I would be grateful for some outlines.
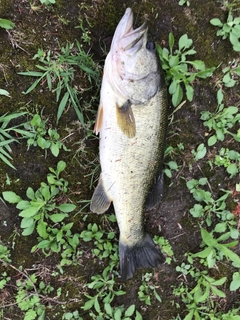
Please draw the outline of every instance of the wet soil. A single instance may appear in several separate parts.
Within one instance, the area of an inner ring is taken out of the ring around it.
[[[0,114],[18,111],[23,107],[33,113],[37,110],[42,111],[43,116],[56,128],[63,138],[68,136],[69,128],[73,134],[64,141],[71,152],[61,151],[57,159],[49,153],[46,158],[43,149],[31,147],[28,151],[25,141],[11,145],[14,170],[0,161],[0,192],[8,190],[14,191],[23,198],[26,197],[26,190],[29,186],[36,190],[45,179],[50,167],[55,168],[59,160],[63,160],[68,164],[62,176],[69,182],[69,199],[80,208],[80,200],[90,200],[94,188],[90,184],[90,175],[98,162],[98,140],[92,136],[81,144],[86,134],[77,120],[76,114],[70,108],[56,124],[57,105],[54,92],[49,92],[46,83],[39,86],[28,95],[22,94],[31,84],[34,79],[18,75],[19,71],[35,70],[37,62],[32,59],[40,47],[45,51],[58,52],[60,47],[81,39],[82,32],[79,28],[79,18],[83,19],[83,24],[91,33],[91,45],[84,43],[84,48],[92,54],[95,62],[102,66],[117,24],[127,7],[132,7],[135,14],[135,26],[139,25],[146,20],[149,26],[149,37],[163,46],[167,45],[169,32],[173,32],[175,39],[186,33],[193,41],[197,53],[194,58],[203,60],[207,67],[225,66],[234,59],[239,59],[239,54],[233,51],[227,39],[223,41],[216,37],[216,28],[210,25],[209,20],[214,17],[225,18],[226,14],[215,0],[192,0],[190,7],[178,5],[178,0],[134,1],[120,0],[77,1],[56,0],[56,5],[45,7],[37,1],[31,2],[24,0],[1,0],[0,5],[0,17],[12,20],[16,26],[10,32],[0,28],[0,88],[10,91],[11,98],[0,96]],[[168,239],[174,252],[175,260],[171,265],[163,265],[154,271],[155,284],[158,288],[162,303],[152,299],[152,306],[147,306],[138,300],[137,293],[141,281],[142,269],[133,278],[123,285],[126,295],[117,297],[114,301],[114,306],[135,304],[145,320],[170,320],[179,315],[183,318],[186,313],[185,306],[172,294],[172,287],[186,280],[175,271],[175,267],[185,261],[184,252],[198,252],[201,240],[198,222],[190,215],[189,210],[195,202],[186,187],[186,181],[194,178],[207,177],[215,197],[219,196],[221,189],[233,189],[239,178],[230,179],[226,172],[220,168],[210,168],[208,162],[221,147],[230,147],[235,150],[239,150],[238,144],[229,138],[209,149],[206,158],[195,162],[191,153],[201,142],[206,144],[207,138],[206,131],[200,119],[200,112],[204,110],[214,111],[216,107],[216,80],[221,67],[213,78],[196,82],[194,86],[195,94],[192,102],[186,102],[171,118],[167,136],[167,145],[176,148],[181,142],[184,146],[184,150],[174,152],[171,158],[178,163],[180,169],[170,179],[166,177],[164,196],[159,208],[145,214],[145,228],[152,236],[159,235]],[[64,274],[55,277],[51,276],[61,258],[55,254],[46,257],[39,251],[31,254],[31,247],[37,243],[36,235],[29,237],[21,237],[20,219],[14,205],[6,207],[0,202],[0,239],[11,248],[12,265],[26,269],[36,268],[43,276],[44,281],[48,281],[56,290],[61,287],[63,293],[59,300],[66,302],[64,310],[61,305],[50,300],[46,302],[47,307],[46,319],[61,319],[63,312],[77,310],[84,319],[90,319],[88,312],[81,309],[85,301],[84,294],[88,290],[84,286],[94,274],[101,273],[107,264],[91,254],[92,243],[84,243],[80,245],[83,253],[76,266],[64,267]],[[81,214],[77,209],[75,215],[69,219],[74,222],[74,230],[79,233],[86,229],[88,222],[95,222],[105,228],[102,217],[92,215],[85,217],[89,210],[87,206]],[[86,116],[93,125],[98,104],[99,87],[94,83],[92,89],[84,96],[86,106],[91,102],[91,109],[86,107]],[[228,292],[227,299],[219,304],[225,310],[239,306],[240,292]],[[19,310],[14,304],[9,309],[4,308],[3,319],[24,319]],[[226,91],[226,98],[230,105],[239,103],[239,85]],[[11,299],[11,288],[6,299],[0,294],[0,305],[6,305]],[[77,77],[74,84],[78,87],[86,85],[85,79]],[[15,278],[20,276],[16,271],[7,269]],[[172,303],[173,299],[181,305],[179,310]],[[118,233],[116,223],[111,227]],[[7,184],[7,176],[11,179],[11,185]],[[169,115],[174,111],[170,104]],[[234,251],[240,254],[239,246]],[[112,207],[108,213],[114,213]],[[5,267],[0,267],[1,273]],[[168,157],[166,162],[172,159]]]

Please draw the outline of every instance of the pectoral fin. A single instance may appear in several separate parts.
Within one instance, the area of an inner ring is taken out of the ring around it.
[[[132,138],[135,136],[136,132],[136,128],[135,119],[132,110],[131,106],[131,102],[132,101],[128,100],[121,106],[116,105],[117,123],[118,125],[121,130],[127,137]]]
[[[94,192],[91,200],[90,209],[92,212],[100,214],[105,212],[109,207],[111,203],[111,201],[108,197],[105,191],[102,180],[101,176],[100,176],[98,184]]]
[[[161,200],[163,195],[164,179],[164,172],[163,170],[157,178],[153,186],[148,195],[146,202],[146,210],[150,210],[158,206]]]
[[[100,131],[102,126],[103,118],[103,107],[101,103],[100,104],[98,110],[95,124],[94,129],[94,131],[97,135]]]

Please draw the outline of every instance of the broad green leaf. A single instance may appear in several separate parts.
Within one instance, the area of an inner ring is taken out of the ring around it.
[[[228,277],[222,277],[221,279],[213,281],[212,284],[213,285],[218,286],[222,285],[226,282],[227,278]]]
[[[77,207],[73,204],[65,203],[66,204],[62,204],[57,207],[58,209],[66,213],[71,212]]]
[[[65,219],[68,215],[64,213],[59,213],[55,214],[49,215],[49,218],[55,223],[60,222]]]
[[[50,148],[53,155],[56,157],[59,155],[59,151],[60,149],[58,144],[56,143],[52,143],[51,146],[51,148]]]
[[[173,93],[172,98],[172,102],[174,107],[176,107],[182,100],[183,96],[183,92],[181,87],[179,83],[178,83],[176,87],[176,91]]]
[[[208,140],[208,146],[212,146],[217,142],[217,138],[216,135],[211,136]]]
[[[12,21],[5,19],[0,18],[0,27],[6,29],[11,29],[15,27],[15,25]]]
[[[187,34],[185,34],[181,36],[179,40],[179,50],[181,50],[185,48],[189,48],[192,44],[193,41],[191,41],[193,40],[188,38]]]
[[[186,95],[188,100],[189,101],[191,102],[193,98],[194,92],[194,90],[192,86],[188,84],[185,84],[186,91]]]
[[[125,317],[128,316],[126,317],[131,317],[134,313],[135,309],[135,305],[130,305],[132,306],[129,306],[127,310],[125,312]]]
[[[27,218],[33,217],[40,209],[42,206],[42,204],[37,204],[39,205],[29,207],[23,210],[19,213],[19,216]]]
[[[5,191],[2,193],[4,200],[5,200],[12,204],[17,203],[22,200],[21,199],[16,193],[15,193],[11,191]]]
[[[21,228],[23,228],[23,229],[31,227],[33,225],[34,227],[35,223],[35,222],[33,218],[23,218],[21,222]]]
[[[5,96],[10,97],[10,95],[8,91],[3,89],[0,89],[0,95],[4,95]]]
[[[40,221],[37,226],[37,231],[41,238],[42,237],[44,239],[46,239],[48,236],[48,234],[46,230],[47,226],[47,223],[43,221]]]
[[[239,289],[240,287],[240,272],[235,272],[234,274],[233,272],[232,279],[232,280],[230,284],[230,291],[234,291]]]
[[[65,162],[61,160],[61,161],[58,162],[57,167],[57,171],[59,175],[60,173],[61,172],[65,169],[66,165],[66,163]]]
[[[225,298],[226,297],[225,293],[214,286],[211,286],[212,293],[217,296],[223,298]]]
[[[32,204],[28,201],[22,200],[20,201],[19,201],[16,207],[17,209],[22,210],[30,207],[31,205]]]
[[[240,266],[240,257],[230,249],[227,248],[226,245],[218,244],[218,246],[219,250],[223,252],[224,255],[235,263]]]
[[[201,236],[203,241],[207,246],[211,247],[215,247],[216,243],[217,245],[217,240],[214,239],[212,234],[207,232],[207,230],[203,228],[201,228]]]
[[[222,21],[221,23],[220,19],[216,18],[214,18],[210,20],[210,23],[214,26],[218,26],[219,27],[223,26]]]
[[[35,227],[35,223],[33,223],[33,224],[26,228],[25,227],[22,233],[22,235],[27,236],[31,235],[33,232]]]
[[[30,187],[28,187],[26,194],[29,199],[33,200],[35,198],[35,194],[33,189]]]

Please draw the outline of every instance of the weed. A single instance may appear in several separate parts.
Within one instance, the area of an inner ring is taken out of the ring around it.
[[[0,259],[2,263],[7,262],[11,262],[10,255],[10,250],[5,246],[1,240],[0,241]]]
[[[235,253],[231,250],[230,251],[229,247],[233,247],[237,245],[238,241],[234,241],[229,243],[220,243],[220,241],[226,241],[227,238],[228,240],[229,235],[224,234],[217,239],[214,238],[212,233],[207,232],[204,228],[201,228],[201,233],[203,244],[205,248],[203,250],[192,255],[192,257],[196,257],[200,258],[202,263],[207,264],[208,268],[212,268],[215,264],[217,260],[222,260],[224,256],[228,259],[232,261],[233,265],[239,268],[240,266],[240,257]]]
[[[28,150],[30,146],[38,146],[44,150],[45,150],[45,158],[47,154],[47,149],[50,149],[52,153],[56,158],[59,154],[60,149],[62,148],[66,151],[70,151],[71,150],[67,149],[60,139],[60,135],[58,133],[56,129],[48,128],[47,130],[47,120],[43,120],[41,116],[39,114],[35,114],[30,122],[24,124],[25,129],[29,131],[30,135],[28,138],[27,142],[28,148]]]
[[[91,56],[85,53],[80,43],[76,41],[76,48],[74,48],[74,44],[68,44],[64,47],[62,47],[60,53],[58,53],[53,58],[50,51],[46,53],[40,49],[33,59],[38,59],[41,64],[35,65],[40,71],[33,71],[21,72],[18,74],[28,76],[35,77],[38,79],[23,93],[27,94],[31,92],[37,85],[46,81],[49,90],[55,92],[56,92],[56,102],[59,103],[57,115],[57,122],[61,118],[63,111],[71,105],[73,106],[78,118],[82,125],[84,125],[84,121],[82,109],[79,100],[80,100],[78,96],[79,92],[74,85],[75,73],[75,68],[77,67],[84,72],[87,77],[90,84],[91,84],[92,80],[99,81],[99,74],[98,69],[93,61]],[[82,92],[88,90],[89,88],[81,89]],[[53,84],[55,84],[55,88],[53,88]],[[77,53],[77,56],[72,52]]]
[[[12,29],[16,26],[15,25],[12,21],[5,19],[0,18],[0,27],[4,29]]]
[[[230,176],[230,178],[231,178],[240,172],[240,153],[234,150],[230,150],[227,148],[221,148],[218,155],[216,155],[214,162],[214,164],[218,166],[222,166],[226,168],[226,170]]]
[[[147,273],[142,276],[142,282],[139,288],[138,292],[138,296],[139,300],[144,302],[145,304],[150,306],[151,305],[151,301],[150,290],[154,293],[153,294],[158,301],[161,302],[163,302],[162,301],[156,290],[157,286],[153,285],[152,280],[151,282],[152,274],[153,273]]]
[[[240,51],[240,43],[239,39],[240,29],[240,17],[238,17],[234,18],[232,13],[233,9],[233,5],[228,5],[228,10],[229,8],[227,20],[226,22],[222,22],[219,18],[214,18],[210,20],[210,23],[214,26],[218,27],[219,29],[217,32],[217,36],[219,36],[223,38],[221,39],[225,39],[229,38],[234,50],[238,52]],[[235,2],[234,0],[233,3]]]
[[[216,69],[214,68],[206,69],[204,62],[200,60],[195,60],[191,61],[186,57],[197,53],[192,47],[193,40],[188,38],[187,33],[181,36],[178,42],[178,48],[174,52],[173,50],[175,39],[172,33],[169,34],[169,50],[166,48],[161,49],[160,45],[157,45],[157,50],[161,63],[162,67],[166,74],[166,80],[167,84],[170,84],[169,88],[169,92],[172,97],[172,102],[173,106],[177,106],[181,102],[183,98],[183,90],[181,85],[183,84],[186,92],[186,96],[189,101],[192,101],[194,93],[194,89],[192,84],[196,77],[202,78],[206,78],[212,75],[212,72]],[[189,68],[194,68],[197,72],[189,71]]]
[[[205,157],[205,156],[207,152],[207,150],[204,144],[202,142],[197,148],[197,150],[194,150],[194,149],[190,152],[193,154],[195,162],[196,161],[197,161]]]
[[[220,221],[215,225],[214,231],[219,233],[221,232],[225,232],[225,240],[230,237],[233,239],[237,239],[239,235],[236,225],[236,221],[234,219],[234,215],[230,211],[226,209],[226,200],[231,192],[232,191],[221,190],[223,194],[218,199],[214,200],[214,199],[209,191],[204,191],[203,187],[208,184],[207,178],[201,178],[198,180],[193,179],[187,182],[187,186],[196,201],[203,203],[205,205],[199,203],[195,204],[193,208],[189,209],[192,216],[196,218],[205,218],[202,223],[206,222],[207,226],[210,227],[215,220]]]
[[[72,234],[71,230],[73,223],[65,224],[64,219],[68,217],[68,213],[73,211],[77,207],[73,204],[69,203],[56,204],[56,195],[63,197],[67,190],[68,182],[64,179],[59,177],[60,173],[65,169],[66,163],[62,161],[57,164],[57,169],[49,168],[51,172],[47,177],[48,183],[41,182],[41,187],[35,192],[30,186],[27,190],[26,194],[29,200],[24,200],[15,193],[11,191],[7,191],[3,192],[4,199],[10,203],[17,204],[17,209],[21,210],[18,216],[22,217],[21,226],[23,230],[22,234],[25,236],[31,235],[35,229],[39,235],[38,239],[38,243],[32,248],[32,252],[40,248],[47,256],[52,252],[61,252],[62,258],[60,265],[60,267],[66,264],[68,265],[72,263],[72,261],[68,259],[76,252],[76,249],[79,243],[79,234]]]
[[[208,138],[208,146],[212,146],[218,141],[224,141],[226,134],[231,135],[236,141],[240,142],[240,129],[236,134],[229,131],[235,124],[240,123],[240,115],[238,112],[238,107],[234,106],[224,107],[223,99],[224,97],[221,89],[219,89],[217,93],[217,101],[218,105],[214,114],[208,111],[201,111],[201,120],[204,120],[203,124],[207,127],[209,132],[216,132]]]
[[[15,113],[9,114],[5,114],[1,116],[0,117],[0,159],[6,164],[12,168],[15,169],[11,162],[12,158],[10,154],[12,151],[10,145],[13,142],[17,142],[17,139],[15,138],[10,134],[11,132],[23,134],[27,136],[30,134],[26,131],[19,128],[25,124],[17,125],[12,127],[8,127],[8,126],[11,121],[19,118],[26,114],[26,112],[17,112]]]
[[[164,173],[165,173],[167,177],[171,178],[172,176],[172,171],[177,171],[179,169],[178,165],[175,160],[171,160],[167,162],[165,160],[164,165]],[[164,154],[164,158],[165,158],[169,155],[171,155],[174,151],[174,147],[173,149],[170,145],[169,147],[167,147]]]
[[[223,68],[222,73],[223,71],[223,75],[222,79],[217,82],[218,86],[220,86],[220,88],[223,86],[228,87],[226,88],[234,87],[237,83],[239,81],[238,79],[240,76],[240,64],[237,63],[235,59],[232,61],[231,61],[227,67]]]
[[[136,308],[135,305],[133,305],[129,306],[124,312],[124,306],[121,306],[114,308],[108,303],[105,303],[104,305],[104,309],[103,313],[100,309],[100,311],[96,317],[91,311],[90,315],[93,319],[100,320],[110,319],[111,320],[113,319],[118,320],[142,320],[142,317],[140,313],[136,310],[134,309]],[[134,315],[135,313],[135,317]]]
[[[87,300],[82,308],[84,310],[88,310],[94,307],[95,311],[99,313],[100,313],[100,300],[104,303],[111,303],[115,296],[118,296],[126,294],[124,293],[126,292],[121,289],[121,286],[116,289],[115,288],[115,279],[114,274],[110,274],[111,267],[107,266],[104,270],[101,275],[95,275],[91,277],[92,282],[91,282],[86,285],[89,289],[98,291],[97,292],[97,294],[93,296],[88,295],[90,294],[85,294],[85,297],[89,299]]]
[[[163,237],[160,237],[155,235],[153,240],[160,248],[161,246],[161,250],[166,256],[166,262],[167,264],[171,264],[172,260],[175,260],[173,251],[171,246],[168,240]]]

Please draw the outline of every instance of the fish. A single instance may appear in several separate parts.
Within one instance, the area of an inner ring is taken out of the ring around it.
[[[90,210],[95,213],[101,214],[107,211],[112,202],[120,232],[119,245],[120,276],[123,281],[130,279],[139,268],[157,267],[166,260],[150,236],[144,229],[144,212],[159,205],[163,191],[163,159],[168,115],[167,90],[160,69],[159,60],[156,55],[154,43],[147,40],[148,29],[146,23],[135,29],[133,27],[133,13],[131,8],[127,8],[115,31],[109,52],[105,60],[100,96],[100,101],[94,129],[95,133],[100,135],[99,144],[101,171],[98,183],[93,193],[90,205]]]

